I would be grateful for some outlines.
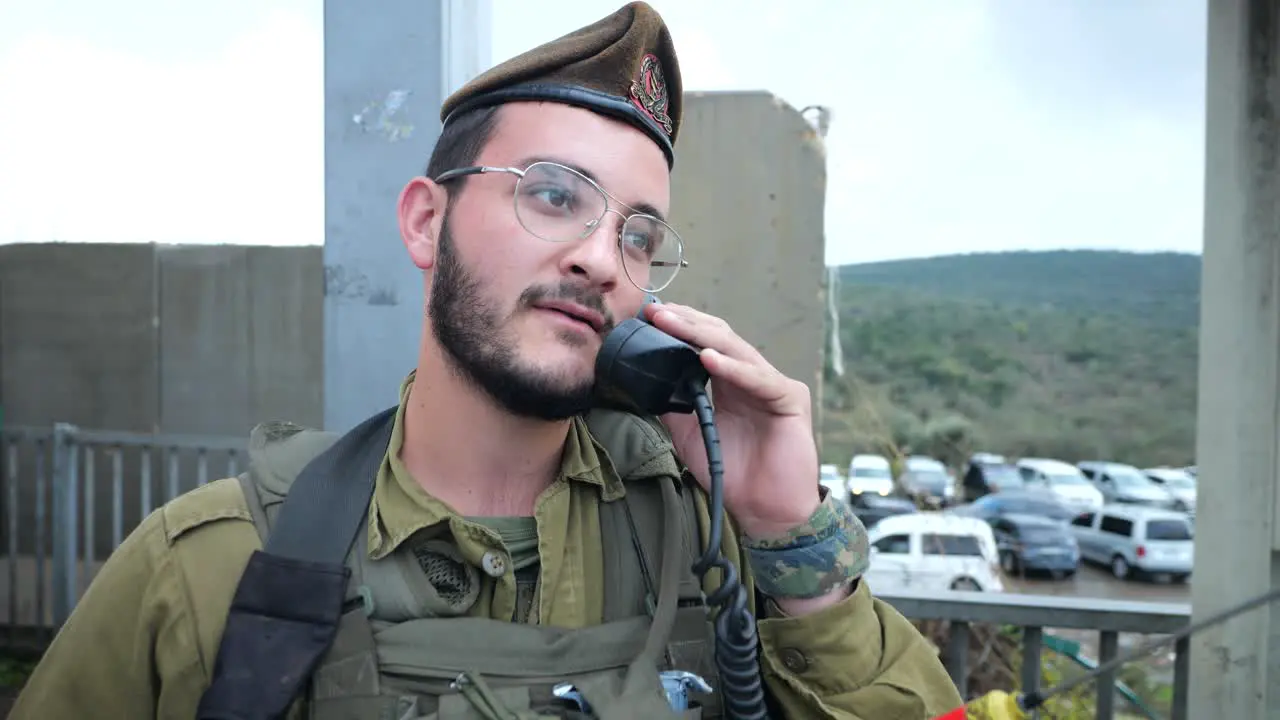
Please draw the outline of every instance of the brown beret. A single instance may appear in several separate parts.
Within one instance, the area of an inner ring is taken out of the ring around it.
[[[648,134],[663,149],[670,167],[674,164],[674,145],[680,124],[682,107],[682,83],[674,45],[663,18],[646,2],[631,2],[608,17],[499,64],[467,83],[447,99],[440,110],[443,124],[469,110],[515,101],[544,101],[564,103],[588,109],[628,123]]]

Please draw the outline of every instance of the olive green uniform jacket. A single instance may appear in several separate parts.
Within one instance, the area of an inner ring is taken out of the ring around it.
[[[10,715],[11,720],[191,719],[211,676],[229,606],[251,552],[262,547],[239,482],[231,477],[199,487],[148,515],[104,564],[34,672]],[[802,617],[784,617],[771,602],[759,624],[762,671],[769,690],[789,718],[846,718],[852,720],[926,720],[962,704],[932,645],[891,606],[873,597],[864,581],[850,597],[831,607]],[[526,621],[570,629],[600,623],[603,615],[602,564],[598,504],[600,497],[621,492],[621,484],[583,422],[577,421],[569,435],[559,477],[538,499],[535,511],[540,579]],[[492,526],[464,518],[421,490],[397,458],[403,441],[401,406],[369,509],[368,546],[371,559],[384,558],[418,530],[446,522],[465,560],[485,569],[483,588],[471,614],[511,620],[516,610],[517,590],[507,547]],[[743,567],[733,526],[726,526],[723,551],[730,560]]]

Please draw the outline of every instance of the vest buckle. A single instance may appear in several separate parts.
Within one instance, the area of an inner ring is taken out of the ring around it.
[[[669,703],[674,711],[683,711],[689,709],[688,693],[690,689],[706,694],[712,693],[713,689],[705,679],[698,675],[687,671],[673,670],[660,673],[660,678]]]
[[[578,711],[586,714],[590,714],[591,710],[586,700],[572,683],[565,682],[555,685],[552,689],[552,693],[554,697],[574,705]]]

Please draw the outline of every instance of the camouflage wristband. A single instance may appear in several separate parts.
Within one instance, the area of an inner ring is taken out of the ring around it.
[[[857,579],[869,566],[869,541],[865,527],[845,503],[828,494],[806,523],[795,528],[784,537],[773,539],[744,538],[743,543],[756,585],[765,595],[775,598],[817,598]]]

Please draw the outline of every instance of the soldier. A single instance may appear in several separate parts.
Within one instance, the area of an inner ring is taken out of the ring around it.
[[[717,666],[706,598],[724,579],[717,569],[701,580],[691,572],[709,535],[707,460],[697,419],[685,414],[651,418],[595,407],[594,360],[610,327],[638,312],[659,328],[698,347],[712,383],[725,463],[723,554],[738,568],[758,634],[759,670],[775,718],[930,718],[961,703],[931,644],[859,579],[868,562],[865,530],[847,508],[820,488],[807,387],[781,374],[721,320],[688,307],[644,302],[669,284],[684,260],[681,240],[665,221],[682,105],[681,77],[669,31],[653,8],[635,1],[602,20],[497,66],[460,89],[442,107],[444,126],[425,173],[402,188],[397,207],[402,240],[425,281],[426,309],[417,367],[402,384],[399,403],[342,436],[272,422],[253,429],[250,471],[188,492],[145,518],[108,560],[37,667],[14,708],[11,718],[400,718],[615,717],[723,717],[730,697]]]

